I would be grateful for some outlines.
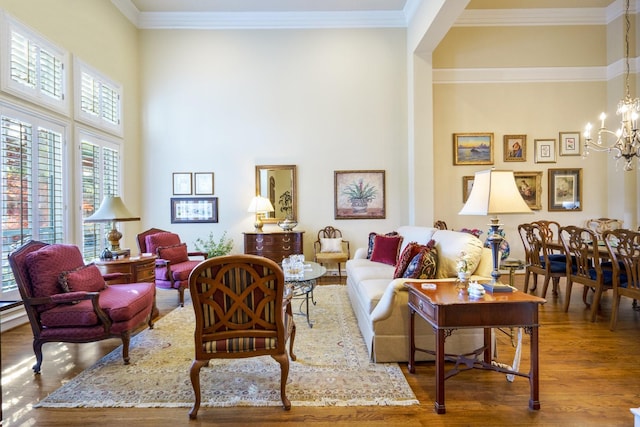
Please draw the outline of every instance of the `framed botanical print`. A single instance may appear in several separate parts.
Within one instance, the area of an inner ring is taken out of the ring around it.
[[[171,198],[171,223],[218,223],[218,197],[210,197],[208,198]]]
[[[543,172],[514,172],[514,175],[518,189],[520,193],[531,210],[541,210],[542,208],[541,202],[542,184],[542,178]]]
[[[359,171],[334,171],[334,193],[335,219],[383,219],[386,217],[385,206],[385,170],[363,170]]]
[[[503,147],[504,162],[526,161],[526,135],[504,135],[503,140],[504,149]]]
[[[574,169],[548,169],[548,184],[549,188],[548,195],[549,199],[548,204],[548,211],[582,211],[582,168]]]
[[[192,173],[173,173],[173,195],[192,195]]]
[[[195,195],[214,195],[214,177],[213,173],[194,173]]]
[[[559,135],[560,145],[559,154],[562,156],[577,156],[581,154],[580,133],[578,132],[560,132]]]
[[[494,163],[493,154],[493,147],[494,133],[454,133],[453,137],[454,165],[491,165]]]
[[[537,139],[533,142],[535,142],[535,159],[534,159],[536,163],[556,163],[556,139]]]

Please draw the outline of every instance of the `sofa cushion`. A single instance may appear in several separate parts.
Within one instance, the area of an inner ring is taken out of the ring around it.
[[[98,267],[94,264],[89,264],[70,271],[65,271],[60,274],[58,280],[60,286],[63,292],[77,292],[81,291],[90,292],[98,292],[104,290],[106,285],[103,277]]]
[[[370,259],[373,251],[375,241],[375,237],[379,235],[388,236],[396,236],[399,234],[395,231],[394,231],[383,234],[381,234],[373,232],[369,233],[368,240],[367,255],[366,259]]]
[[[378,235],[374,237],[373,250],[371,256],[371,261],[379,262],[395,266],[398,258],[400,246],[403,240],[402,236],[386,236]]]
[[[178,244],[180,243],[180,239],[178,235],[174,233],[166,232],[161,232],[152,234],[145,236],[145,240],[147,252],[155,255],[159,255],[157,251],[159,247],[166,247]]]
[[[342,252],[342,238],[320,238],[321,249],[320,252],[327,253],[337,253]]]
[[[438,270],[436,276],[437,279],[451,277],[455,277],[457,274],[456,264],[461,252],[465,252],[468,257],[468,267],[469,271],[474,272],[479,264],[483,249],[483,244],[481,240],[471,234],[458,232],[450,230],[438,230],[434,233],[433,237],[436,242],[436,247],[438,251]]]
[[[160,259],[163,259],[171,262],[172,264],[184,262],[189,260],[188,254],[187,247],[186,243],[177,244],[168,246],[161,246],[157,248],[157,254]]]
[[[397,230],[398,234],[403,236],[403,242],[400,249],[400,254],[405,249],[406,245],[410,242],[415,242],[421,245],[426,245],[433,238],[433,234],[437,229],[432,227],[418,226],[400,226]]]
[[[437,250],[431,243],[431,246],[423,247],[411,261],[407,267],[403,275],[404,278],[419,279],[433,279],[436,277],[438,262],[438,255]]]
[[[366,280],[373,279],[381,279],[389,281],[393,279],[394,267],[386,264],[375,262],[365,259],[353,259],[348,261],[346,265],[347,275],[349,277],[356,283],[360,283]]]

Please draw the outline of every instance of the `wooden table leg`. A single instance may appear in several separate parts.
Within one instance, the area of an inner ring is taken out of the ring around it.
[[[531,327],[531,335],[530,354],[531,364],[530,377],[531,397],[529,404],[530,409],[536,410],[540,410],[539,391],[539,365],[538,330],[538,326]]]
[[[415,310],[409,308],[410,316],[409,344],[409,354],[408,371],[411,373],[415,373],[415,353],[416,349],[415,342]]]
[[[436,372],[436,394],[435,409],[438,414],[446,414],[445,403],[445,329],[436,329],[436,352],[435,356]]]
[[[484,328],[484,362],[488,364],[491,364],[492,342],[491,337],[491,333],[492,329],[490,328]]]

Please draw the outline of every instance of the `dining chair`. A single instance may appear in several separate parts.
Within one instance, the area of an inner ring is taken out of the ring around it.
[[[623,228],[623,221],[618,219],[606,218],[598,218],[596,219],[588,219],[586,222],[586,228],[593,230],[596,234],[599,240],[603,240],[603,235],[605,231],[619,229]]]
[[[566,226],[560,228],[560,238],[566,254],[571,256],[572,262],[566,262],[566,272],[567,276],[566,297],[564,310],[568,312],[573,282],[584,285],[583,300],[586,306],[591,308],[591,322],[595,321],[603,292],[612,288],[613,269],[603,269],[601,256],[598,246],[598,237],[596,232],[590,229],[576,226]],[[594,289],[594,295],[591,304],[587,299],[589,289]]]
[[[561,226],[557,221],[547,220],[536,220],[536,221],[531,222],[539,227],[541,237],[546,248],[546,252],[548,253],[549,260],[566,263],[566,256],[561,248],[554,248],[553,243],[559,243],[559,231]],[[553,293],[556,294],[558,290],[556,282],[554,285]],[[535,286],[534,288],[531,290],[535,290]]]
[[[610,256],[613,272],[613,295],[612,312],[610,322],[610,330],[614,331],[616,327],[621,296],[632,298],[634,310],[638,310],[637,300],[640,299],[640,232],[631,230],[621,229],[615,230],[608,230],[604,232],[603,237]]]
[[[550,258],[551,250],[544,244],[543,234],[539,226],[532,223],[523,223],[518,226],[518,231],[524,247],[526,265],[524,291],[525,293],[529,291],[529,281],[531,276],[533,276],[533,286],[532,291],[536,289],[539,275],[543,276],[544,280],[542,292],[542,298],[546,296],[549,282],[552,281],[554,286],[554,295],[557,290],[560,278],[566,277],[566,265],[565,261],[555,261]]]

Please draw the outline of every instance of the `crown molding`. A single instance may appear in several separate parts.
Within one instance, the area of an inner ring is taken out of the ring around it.
[[[541,8],[539,9],[465,9],[454,25],[455,27],[512,26],[539,26],[562,25],[606,25],[607,21],[607,8]]]

